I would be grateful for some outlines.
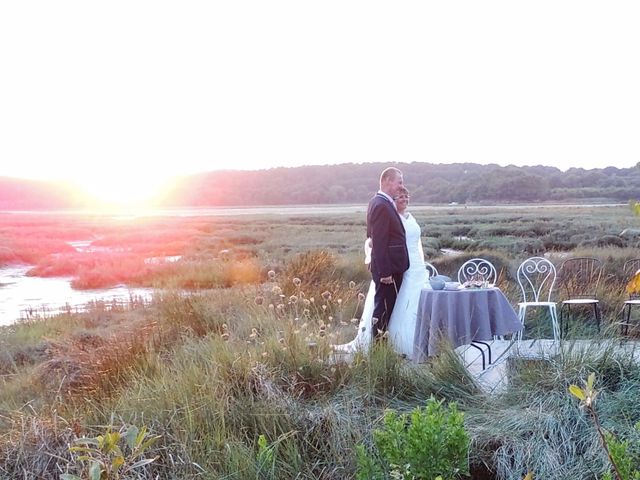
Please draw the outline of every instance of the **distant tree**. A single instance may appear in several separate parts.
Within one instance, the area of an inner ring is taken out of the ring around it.
[[[412,203],[524,202],[542,200],[563,201],[595,199],[626,202],[630,199],[637,203],[640,190],[640,161],[634,167],[594,169],[572,168],[564,172],[554,167],[536,166],[518,167],[514,166],[482,165],[471,163],[446,164],[389,162],[385,163],[347,164],[286,168],[282,167],[252,171],[215,171],[183,177],[175,181],[171,189],[164,192],[159,206],[242,206],[335,203],[365,204],[377,190],[380,172],[386,167],[393,165],[403,170],[406,183],[412,194]],[[0,177],[0,209],[33,209],[78,208],[86,205],[86,198],[67,186]]]
[[[473,189],[471,195],[474,200],[492,200],[496,201],[503,200],[528,201],[537,200],[541,198],[546,198],[549,190],[548,181],[540,176],[526,173],[516,168],[509,167],[507,170],[488,173],[482,176]]]

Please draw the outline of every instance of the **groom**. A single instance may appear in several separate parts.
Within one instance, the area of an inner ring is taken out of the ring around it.
[[[378,338],[386,332],[391,314],[395,304],[397,294],[401,285],[403,274],[409,267],[409,261],[404,227],[395,206],[393,199],[399,189],[403,184],[403,176],[401,170],[391,167],[384,170],[380,177],[380,189],[374,197],[370,200],[367,215],[367,236],[372,239],[372,249],[370,269],[376,289],[375,293],[372,326],[374,338]]]

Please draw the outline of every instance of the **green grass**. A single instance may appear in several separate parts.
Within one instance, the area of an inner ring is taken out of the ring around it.
[[[281,317],[265,304],[257,305],[253,298],[261,293],[268,302],[281,297],[272,292],[273,282],[269,282],[257,292],[241,288],[192,296],[175,293],[156,299],[157,305],[144,310],[157,324],[140,324],[135,332],[109,329],[95,319],[94,327],[101,337],[61,331],[46,360],[4,379],[4,396],[0,397],[3,435],[0,450],[6,461],[0,469],[6,479],[25,471],[36,477],[48,476],[57,468],[74,468],[66,443],[76,435],[95,436],[111,423],[145,425],[162,439],[149,454],[161,457],[144,471],[144,475],[165,478],[255,478],[261,467],[257,460],[257,438],[264,434],[276,453],[272,478],[349,479],[355,475],[355,444],[369,442],[387,407],[407,412],[434,396],[459,403],[472,439],[471,460],[472,472],[486,472],[484,478],[519,478],[529,468],[540,478],[594,478],[607,467],[590,424],[565,389],[595,371],[604,391],[598,405],[606,427],[624,435],[640,417],[640,409],[631,400],[640,386],[636,359],[611,350],[577,349],[554,361],[519,365],[512,373],[508,390],[494,397],[483,394],[453,353],[446,351],[429,364],[413,365],[382,346],[348,364],[332,362],[328,345],[337,325],[327,326],[328,313],[320,308],[301,324],[290,305]],[[311,290],[305,296],[322,298],[321,292]],[[56,368],[66,359],[64,372]],[[122,320],[134,312],[121,312]],[[32,386],[21,392],[14,387]],[[309,349],[310,339],[318,346]]]
[[[86,312],[21,323],[0,330],[0,478],[53,478],[78,466],[67,447],[77,437],[99,435],[108,425],[137,424],[162,437],[149,454],[159,460],[141,470],[138,478],[315,479],[355,479],[357,444],[369,445],[387,407],[404,413],[424,404],[430,396],[456,402],[465,415],[465,425],[471,437],[471,470],[473,479],[521,479],[530,470],[540,479],[598,479],[608,466],[590,421],[566,391],[595,371],[601,393],[597,406],[604,427],[625,438],[640,419],[640,378],[636,357],[612,349],[580,348],[577,342],[568,354],[548,361],[515,363],[506,389],[499,394],[485,395],[451,350],[418,366],[402,359],[383,345],[345,364],[331,356],[330,344],[352,339],[370,277],[362,263],[363,219],[358,215],[243,218],[148,219],[140,223],[109,223],[87,219],[3,219],[12,250],[4,258],[33,258],[42,266],[60,267],[79,259],[78,282],[91,270],[74,252],[66,252],[65,241],[97,237],[104,246],[129,249],[121,253],[132,260],[120,269],[113,259],[95,263],[96,281],[110,276],[132,279],[131,266],[159,253],[182,255],[180,262],[151,267],[136,279],[141,284],[168,287],[150,303],[113,310],[97,306]],[[622,209],[565,209],[420,211],[415,214],[431,247],[465,246],[461,257],[430,256],[441,272],[453,276],[464,259],[481,256],[491,259],[499,270],[499,286],[514,303],[519,296],[513,277],[518,264],[529,252],[514,249],[517,242],[539,241],[552,254],[596,255],[607,263],[607,275],[601,293],[607,327],[598,336],[593,329],[572,329],[572,338],[615,338],[624,281],[618,271],[625,260],[639,255],[636,247],[578,247],[577,235],[584,239],[601,237],[636,222]],[[528,322],[528,335],[550,335],[549,321],[542,317]],[[264,434],[275,460],[269,465],[262,464],[257,439]],[[23,240],[35,232],[43,239],[48,228],[51,242],[36,250],[37,243]],[[452,240],[453,234],[469,236],[472,240]]]
[[[528,471],[534,471],[535,478],[556,479],[568,478],[599,479],[609,466],[591,419],[577,406],[577,402],[566,393],[570,384],[582,384],[590,372],[595,372],[601,393],[596,406],[605,427],[623,438],[633,433],[635,423],[640,419],[640,409],[632,398],[640,393],[640,377],[638,373],[638,360],[629,353],[620,352],[611,347],[603,349],[594,343],[585,348],[575,345],[567,354],[548,361],[522,361],[515,365],[511,372],[509,388],[501,395],[491,398],[484,408],[467,411],[467,424],[477,445],[476,454],[495,469],[496,478],[519,479]]]

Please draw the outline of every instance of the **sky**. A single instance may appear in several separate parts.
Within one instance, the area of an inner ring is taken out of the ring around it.
[[[374,162],[486,163],[593,168],[634,166],[640,159],[640,2],[634,1],[397,1],[305,0],[213,1],[32,1],[0,2],[0,176],[77,181],[99,191],[152,188],[173,176],[220,169],[258,169],[287,166]]]

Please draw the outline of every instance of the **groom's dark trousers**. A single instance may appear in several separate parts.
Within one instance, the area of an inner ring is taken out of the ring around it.
[[[379,193],[373,197],[369,203],[367,215],[367,234],[372,240],[372,250],[370,268],[372,276],[376,289],[374,300],[373,321],[372,327],[374,338],[386,333],[389,322],[402,281],[403,272],[409,268],[409,261],[404,227],[393,202]],[[393,276],[394,282],[390,284],[382,283],[379,279]]]

